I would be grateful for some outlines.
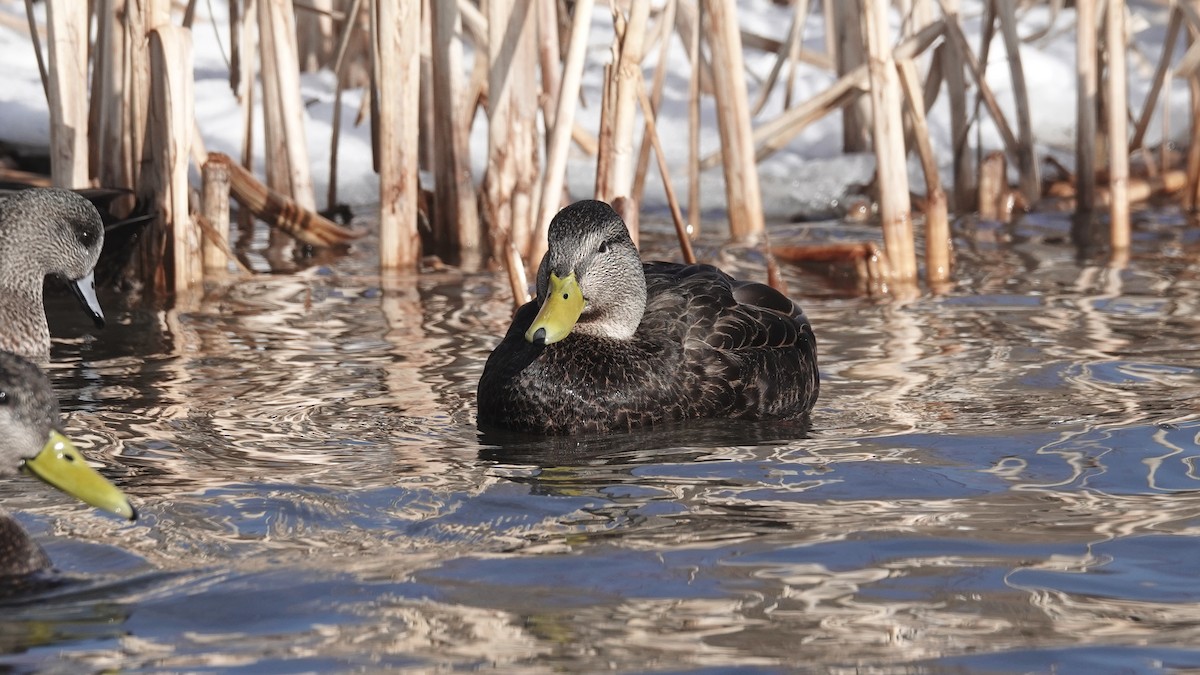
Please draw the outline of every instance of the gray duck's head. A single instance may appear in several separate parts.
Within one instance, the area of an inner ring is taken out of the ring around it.
[[[548,231],[548,249],[538,269],[537,294],[541,309],[526,335],[527,341],[552,343],[563,339],[572,332],[609,339],[628,340],[633,336],[642,319],[646,304],[646,284],[640,256],[622,219],[609,205],[601,201],[585,200],[567,206],[554,217]]]
[[[0,292],[10,290],[40,295],[43,277],[52,274],[66,280],[98,326],[103,326],[104,316],[96,296],[93,271],[103,246],[104,226],[97,208],[82,196],[70,190],[52,188],[16,191],[0,201]]]
[[[62,430],[59,405],[47,377],[37,365],[13,353],[0,351],[0,478],[12,477],[23,471],[30,473],[54,487],[91,505],[111,512],[130,520],[136,519],[136,512],[122,492],[90,467]]]

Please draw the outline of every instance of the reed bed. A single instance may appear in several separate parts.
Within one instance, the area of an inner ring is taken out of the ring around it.
[[[298,80],[301,69],[330,69],[338,81],[326,208],[335,207],[342,91],[362,86],[380,184],[380,267],[387,272],[416,272],[430,256],[471,269],[494,259],[508,268],[516,301],[527,298],[526,269],[544,253],[548,222],[566,201],[594,195],[565,194],[564,173],[571,150],[595,154],[595,197],[608,200],[624,215],[635,237],[651,152],[661,175],[685,259],[699,230],[699,173],[719,165],[724,174],[729,237],[762,242],[766,231],[756,163],[784,147],[811,123],[829,114],[842,116],[846,152],[874,150],[884,245],[787,246],[784,261],[845,258],[899,297],[920,292],[919,270],[929,291],[943,292],[953,280],[950,213],[1005,218],[1012,204],[1031,206],[1048,193],[1075,201],[1084,237],[1097,237],[1096,205],[1109,208],[1106,248],[1118,255],[1129,247],[1129,200],[1174,190],[1194,209],[1200,201],[1200,132],[1194,124],[1186,168],[1138,182],[1130,177],[1129,155],[1140,148],[1165,81],[1171,73],[1191,83],[1193,110],[1200,108],[1200,57],[1195,47],[1176,63],[1174,43],[1200,33],[1200,15],[1192,3],[1169,0],[1171,23],[1145,108],[1131,115],[1126,99],[1124,4],[1115,0],[1077,0],[1079,140],[1075,172],[1042,184],[1021,57],[1019,18],[1035,2],[985,1],[981,37],[964,35],[959,0],[823,2],[792,0],[793,18],[785,40],[775,40],[744,31],[734,0],[611,0],[601,5],[614,22],[598,129],[581,129],[575,115],[594,20],[593,0],[426,0],[230,0],[230,85],[244,109],[244,148],[239,160],[203,151],[192,101],[190,32],[197,3],[162,0],[46,0],[44,83],[51,110],[53,184],[71,187],[99,185],[132,189],[158,216],[130,271],[152,292],[169,298],[229,269],[229,197],[276,227],[283,256],[294,237],[310,246],[342,246],[360,235],[317,215]],[[690,62],[687,198],[676,197],[654,118],[662,99],[667,45],[682,44]],[[942,185],[924,114],[941,94],[948,97],[954,146],[949,186]],[[992,34],[1005,46],[1016,110],[1009,120],[985,77]],[[827,89],[806,100],[793,100],[791,81],[800,62],[828,67],[838,77]],[[996,159],[976,164],[968,140],[985,112],[1004,140]],[[771,50],[775,65],[752,100],[743,61],[747,50]],[[716,111],[721,149],[708,157],[699,157],[699,112],[710,104]],[[474,176],[469,132],[480,109],[488,124],[486,169]],[[265,184],[252,175],[251,121],[256,113],[265,117]],[[913,214],[907,175],[908,155],[916,152],[924,174],[923,214]],[[822,12],[826,33],[824,54],[804,48],[804,26],[813,12]],[[785,109],[767,117],[763,103],[776,86],[785,87]],[[189,186],[189,166],[203,175],[203,197]],[[916,254],[917,222],[925,227],[923,266]],[[32,3],[27,1],[34,47],[42,54]],[[648,83],[643,62],[657,53],[659,66]],[[1018,184],[1009,186],[1005,166],[1015,167]],[[435,178],[423,186],[420,169]]]

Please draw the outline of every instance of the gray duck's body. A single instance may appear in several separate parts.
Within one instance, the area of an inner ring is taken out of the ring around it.
[[[478,387],[478,421],[481,426],[549,434],[627,430],[640,426],[698,418],[724,418],[754,420],[805,419],[815,404],[819,389],[815,338],[810,324],[797,304],[767,285],[736,280],[713,266],[641,261],[620,217],[603,202],[579,202],[564,209],[551,224],[548,252],[539,269],[538,298],[519,309],[506,336],[489,357]],[[553,304],[578,303],[567,314],[563,330]]]
[[[70,190],[46,188],[19,191],[0,200],[0,348],[39,361],[49,359],[50,339],[43,298],[43,285],[46,275],[56,275],[66,280],[99,327],[103,325],[103,313],[96,298],[93,271],[103,246],[104,226],[97,208],[85,198]]]
[[[35,483],[20,474],[27,473],[94,506],[110,511],[130,520],[136,519],[136,512],[122,493],[88,465],[63,432],[59,407],[48,379],[36,364],[13,353],[0,351],[0,480],[21,480],[32,487]],[[0,587],[10,580],[44,570],[50,566],[50,560],[42,549],[10,514],[0,509]]]

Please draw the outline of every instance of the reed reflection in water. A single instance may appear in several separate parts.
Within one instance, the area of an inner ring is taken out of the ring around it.
[[[900,305],[847,296],[818,278],[786,270],[818,332],[824,388],[811,427],[705,422],[615,436],[550,439],[475,431],[472,397],[484,360],[507,325],[511,310],[502,276],[437,273],[413,280],[372,277],[369,246],[345,260],[290,276],[246,280],[185,310],[157,314],[113,306],[114,325],[93,339],[57,315],[54,378],[78,443],[136,500],[144,518],[133,526],[97,516],[47,493],[3,494],[65,573],[58,583],[1,602],[0,668],[265,671],[495,667],[536,671],[807,667],[888,671],[1159,670],[1200,667],[1200,618],[1191,563],[1200,548],[1200,483],[1197,479],[1199,287],[1188,255],[1135,259],[1125,271],[1082,265],[1050,236],[1063,225],[1029,218],[995,243],[962,249],[962,291]],[[729,265],[744,276],[766,276],[754,258],[741,257]],[[670,257],[670,240],[651,231],[644,246]]]

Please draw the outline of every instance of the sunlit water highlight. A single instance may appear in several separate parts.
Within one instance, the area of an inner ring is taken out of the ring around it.
[[[144,518],[132,526],[68,503],[51,491],[5,486],[0,495],[47,547],[65,582],[0,602],[0,670],[273,672],[496,667],[526,671],[699,671],[809,668],[850,672],[1159,672],[1200,667],[1200,482],[1196,470],[1200,424],[1200,266],[1196,231],[1160,222],[1143,227],[1139,253],[1125,270],[1082,265],[1065,239],[1065,220],[1042,216],[1013,227],[973,223],[959,250],[961,284],[956,292],[899,305],[846,294],[821,278],[788,267],[784,276],[817,328],[824,385],[811,429],[775,424],[703,423],[600,438],[544,439],[478,433],[474,427],[474,389],[485,358],[506,327],[511,309],[503,274],[435,273],[413,280],[379,280],[369,243],[339,261],[294,275],[246,280],[178,313],[130,310],[108,297],[114,324],[92,338],[67,303],[54,313],[55,363],[51,368],[74,438],[135,501]],[[764,277],[761,256],[712,240],[699,248],[708,258],[744,276]],[[820,225],[777,229],[776,242],[825,237]],[[650,252],[671,257],[670,238],[658,231],[647,238]],[[837,226],[850,238],[878,235]]]

